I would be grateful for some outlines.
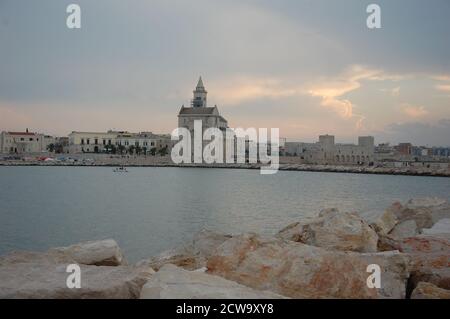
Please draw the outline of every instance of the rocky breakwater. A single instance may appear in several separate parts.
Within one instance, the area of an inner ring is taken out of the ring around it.
[[[385,210],[366,212],[339,212],[336,208],[320,211],[315,218],[305,219],[301,218],[272,236],[264,236],[254,233],[233,235],[204,230],[195,235],[193,240],[180,247],[143,260],[134,265],[128,265],[115,241],[111,240],[83,243],[67,247],[55,248],[43,253],[15,252],[0,258],[0,298],[221,298],[405,298],[449,298],[450,240],[450,206],[448,201],[433,198],[411,200],[405,203],[395,203]],[[69,289],[66,285],[66,265],[77,262],[81,268],[81,289]],[[373,275],[373,265],[378,266],[380,271],[380,287],[374,287]]]
[[[13,252],[0,258],[0,298],[59,299],[73,298],[83,299],[87,298],[118,299],[127,299],[139,297],[142,287],[150,277],[152,273],[151,268],[146,268],[126,265],[117,243],[113,240],[104,240],[100,241],[83,243],[68,247],[55,248],[43,253],[25,252]],[[67,267],[72,264],[77,264],[80,268],[81,288],[68,288],[67,283],[68,276]]]

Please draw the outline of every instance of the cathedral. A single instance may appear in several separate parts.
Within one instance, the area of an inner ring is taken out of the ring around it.
[[[189,107],[182,106],[179,112],[178,117],[178,127],[183,127],[189,129],[192,133],[194,129],[194,120],[202,120],[202,125],[203,131],[208,128],[214,127],[220,129],[224,131],[228,126],[227,120],[221,116],[217,107],[218,106],[210,107],[207,106],[207,92],[203,84],[201,76],[198,81],[197,85],[193,93],[193,98],[191,102],[191,106]]]

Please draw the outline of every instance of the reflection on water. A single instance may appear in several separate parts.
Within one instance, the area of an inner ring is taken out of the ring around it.
[[[364,210],[383,209],[395,200],[404,200],[419,196],[437,196],[450,199],[450,178],[345,174],[309,172],[279,172],[274,175],[263,176],[256,170],[184,168],[130,168],[128,173],[115,173],[109,167],[0,167],[0,254],[17,249],[44,250],[50,247],[66,245],[82,241],[109,238],[115,238],[130,261],[135,261],[177,246],[192,238],[193,233],[203,228],[234,233],[250,231],[266,233],[274,233],[300,216],[313,215],[324,207],[337,207],[343,210]]]

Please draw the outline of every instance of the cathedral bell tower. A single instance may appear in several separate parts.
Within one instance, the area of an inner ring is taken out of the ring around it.
[[[202,80],[201,76],[198,81],[198,83],[194,91],[193,92],[193,99],[191,102],[192,107],[207,107],[207,91],[206,91],[202,81]]]

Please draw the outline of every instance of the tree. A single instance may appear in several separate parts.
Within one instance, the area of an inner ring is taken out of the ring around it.
[[[55,146],[52,142],[51,144],[47,145],[47,150],[50,152],[54,152],[55,148]]]
[[[142,149],[138,144],[135,148],[135,151],[137,155],[141,155],[140,154],[142,150]]]
[[[133,145],[131,145],[130,147],[129,145],[128,152],[130,155],[133,155],[134,152],[136,147]]]
[[[118,150],[121,155],[125,152],[125,146],[120,144],[118,147]]]
[[[158,148],[155,147],[151,148],[150,153],[152,156],[155,156],[157,151],[157,149]]]
[[[162,156],[164,156],[168,154],[168,147],[167,145],[163,147],[158,150],[158,153]]]
[[[147,155],[147,147],[143,147],[142,150],[142,151],[144,154],[144,156]]]

